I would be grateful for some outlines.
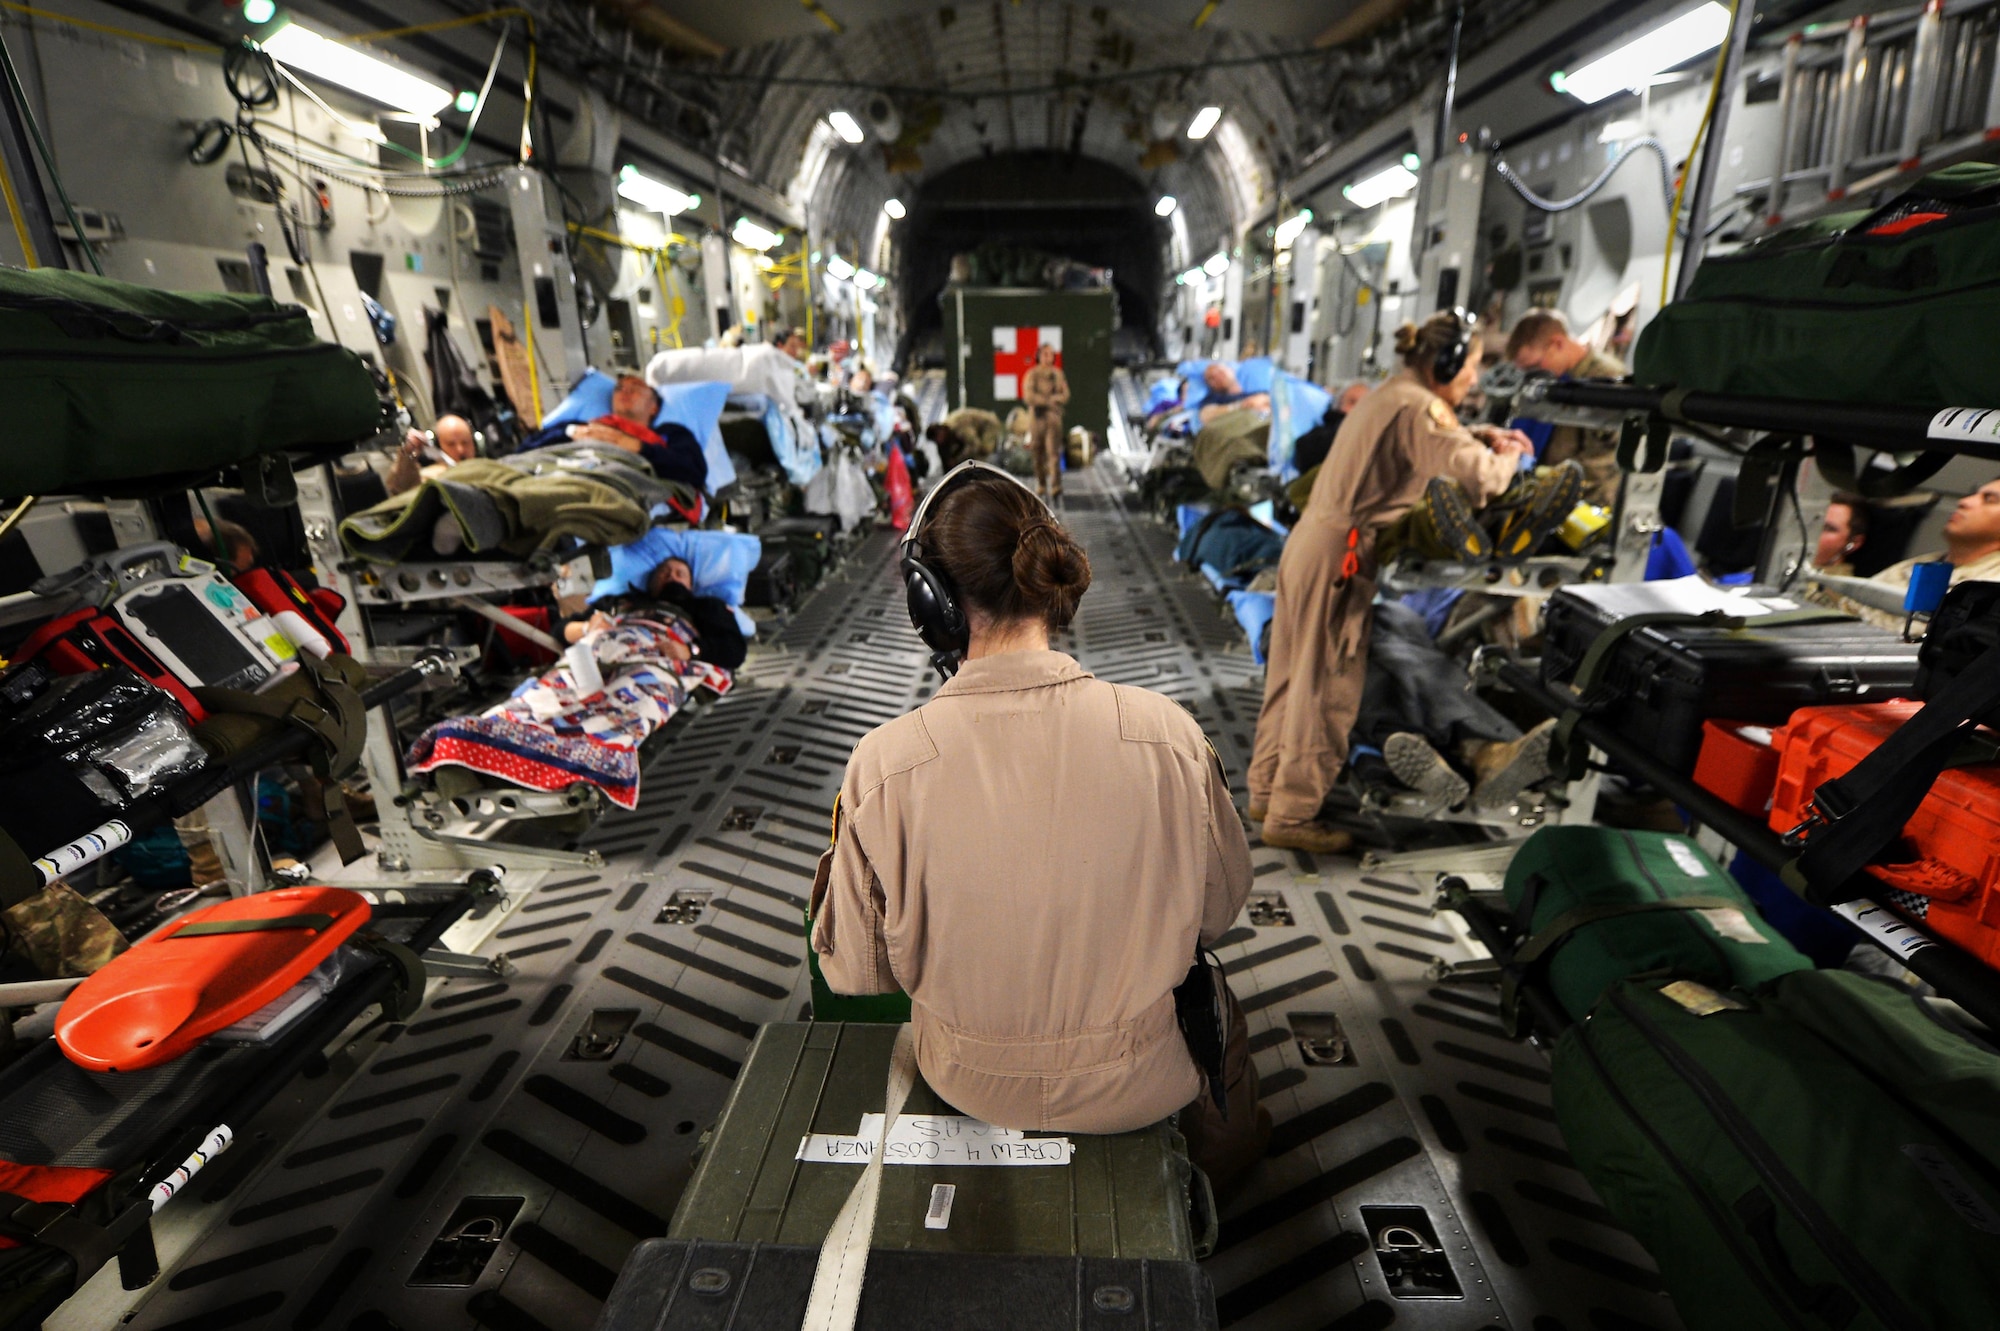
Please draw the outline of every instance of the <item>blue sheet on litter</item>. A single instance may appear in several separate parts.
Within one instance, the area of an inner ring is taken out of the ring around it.
[[[1210,511],[1210,506],[1203,504],[1193,504],[1185,503],[1177,506],[1176,515],[1179,539],[1185,539],[1188,534]]]
[[[1227,601],[1237,621],[1247,635],[1256,664],[1265,664],[1265,657],[1262,649],[1264,629],[1274,615],[1275,599],[1274,593],[1240,590],[1227,592]]]

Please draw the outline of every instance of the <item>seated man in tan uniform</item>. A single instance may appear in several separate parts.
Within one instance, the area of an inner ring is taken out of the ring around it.
[[[1510,332],[1505,355],[1518,367],[1570,379],[1624,379],[1628,369],[1614,357],[1594,350],[1571,335],[1563,315],[1553,310],[1534,310],[1523,316]],[[1621,480],[1616,454],[1618,440],[1615,432],[1557,425],[1538,462],[1548,467],[1573,459],[1581,464],[1585,475],[1584,500],[1607,507],[1615,503]]]
[[[2000,478],[1994,479],[1959,500],[1944,525],[1945,551],[1911,558],[1885,568],[1870,581],[1906,590],[1916,564],[1942,560],[1952,565],[1951,584],[1967,581],[2000,581]],[[1837,593],[1825,592],[1812,598],[1833,605],[1868,622],[1898,631],[1903,630],[1905,616],[1862,604]]]
[[[1223,1116],[1177,1022],[1174,990],[1187,978],[1198,944],[1212,944],[1235,923],[1252,883],[1247,843],[1219,761],[1196,721],[1162,694],[1097,680],[1049,642],[1071,619],[1091,577],[1084,552],[1022,484],[990,467],[969,463],[941,481],[915,519],[905,547],[913,616],[945,671],[960,652],[964,661],[925,705],[872,731],[854,747],[834,813],[834,838],[812,886],[812,946],[835,993],[908,992],[918,1065],[931,1087],[961,1111],[1006,1128],[1099,1133],[1134,1131],[1177,1113],[1192,1156],[1221,1190],[1261,1156],[1271,1122],[1258,1105],[1244,1015],[1223,989],[1229,1032],[1222,1055]]]

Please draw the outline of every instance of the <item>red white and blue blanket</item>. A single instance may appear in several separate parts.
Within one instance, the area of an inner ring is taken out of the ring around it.
[[[693,643],[693,633],[680,622],[626,616],[612,627],[586,635],[603,681],[603,691],[586,695],[579,690],[567,662],[560,661],[537,678],[524,683],[508,700],[480,715],[450,719],[428,729],[410,749],[408,768],[417,774],[453,764],[530,789],[556,792],[581,781],[597,786],[619,807],[630,809],[638,803],[640,744],[683,707],[696,687],[721,695],[732,686],[730,671],[696,659],[676,659]]]

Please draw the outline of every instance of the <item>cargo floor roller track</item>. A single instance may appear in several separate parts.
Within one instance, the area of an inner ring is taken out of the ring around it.
[[[736,691],[693,721],[645,770],[640,808],[606,818],[587,839],[605,867],[548,874],[494,930],[483,950],[507,952],[519,969],[507,980],[449,979],[407,1024],[374,1030],[271,1108],[162,1220],[163,1276],[134,1300],[106,1273],[50,1325],[62,1331],[122,1323],[136,1331],[223,1331],[227,1328],[579,1331],[589,1326],[633,1242],[666,1231],[701,1130],[714,1119],[759,1023],[799,1017],[807,996],[799,920],[844,760],[856,737],[928,697],[933,681],[901,607],[890,536],[872,536],[740,677]],[[1427,981],[1432,963],[1474,956],[1453,916],[1433,914],[1427,875],[1357,872],[1353,861],[1266,850],[1252,838],[1257,894],[1220,951],[1249,1015],[1264,1099],[1278,1125],[1271,1156],[1228,1209],[1211,1271],[1223,1324],[1272,1331],[1397,1327],[1537,1331],[1675,1331],[1679,1324],[1643,1251],[1615,1226],[1571,1165],[1552,1122],[1546,1061],[1499,1033],[1491,989]],[[1241,788],[1260,696],[1254,665],[1205,592],[1172,564],[1167,533],[1122,509],[1090,471],[1073,475],[1067,519],[1091,551],[1096,579],[1067,648],[1102,678],[1154,688],[1179,700],[1203,723]],[[1370,1236],[1390,1222],[1409,1224],[1443,1248],[1456,1297],[1395,1298]]]

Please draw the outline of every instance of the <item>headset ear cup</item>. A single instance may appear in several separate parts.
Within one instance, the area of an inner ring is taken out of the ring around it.
[[[928,567],[915,555],[906,553],[902,560],[907,605],[912,625],[926,645],[938,653],[964,652],[969,644],[968,626],[948,579]]]

